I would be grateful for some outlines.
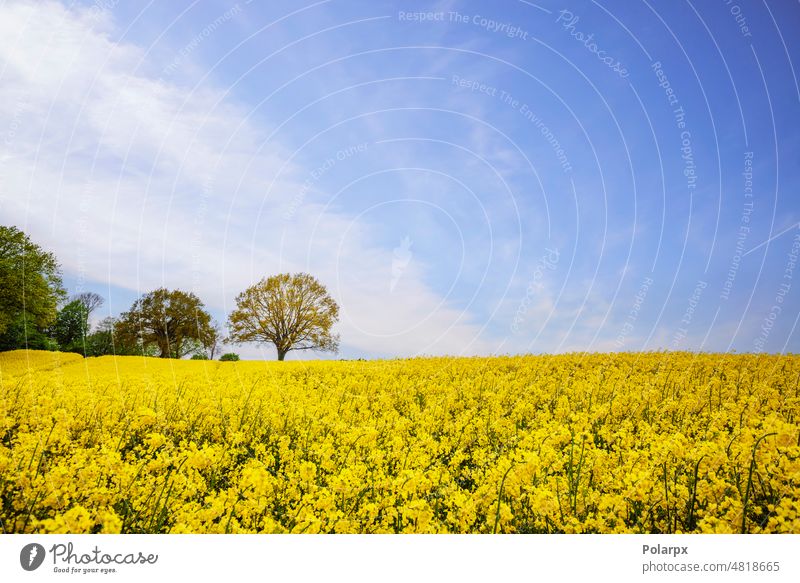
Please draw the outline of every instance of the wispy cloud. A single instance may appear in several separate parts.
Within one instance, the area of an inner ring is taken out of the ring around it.
[[[422,281],[420,272],[411,265],[392,289],[392,250],[374,242],[372,225],[309,199],[286,220],[293,196],[302,188],[310,169],[297,162],[286,163],[290,150],[274,139],[264,142],[271,131],[222,88],[206,84],[191,90],[160,78],[157,63],[150,63],[144,50],[130,43],[113,41],[114,25],[108,13],[66,7],[58,3],[14,2],[4,5],[0,28],[0,58],[3,66],[0,93],[4,119],[16,115],[19,120],[12,139],[3,145],[3,197],[0,208],[3,222],[17,223],[56,250],[67,272],[140,292],[159,285],[195,288],[215,310],[229,310],[234,293],[257,278],[279,271],[307,270],[322,278],[341,302],[343,316],[340,328],[344,342],[356,351],[391,354],[478,352],[486,348],[470,315],[444,301]]]

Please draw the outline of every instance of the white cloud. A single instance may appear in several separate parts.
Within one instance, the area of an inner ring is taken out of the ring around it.
[[[397,355],[488,352],[489,348],[468,314],[444,301],[423,282],[423,258],[411,263],[394,290],[390,290],[392,251],[373,244],[371,226],[307,200],[288,222],[284,216],[292,201],[286,193],[298,192],[308,171],[296,163],[285,165],[288,150],[273,139],[266,141],[270,129],[257,122],[221,88],[207,85],[191,89],[158,79],[158,63],[149,63],[146,51],[132,44],[113,42],[113,23],[108,13],[63,7],[60,3],[9,2],[0,9],[0,107],[10,126],[0,128],[4,137],[0,149],[0,219],[24,228],[35,238],[56,250],[66,270],[74,275],[139,291],[162,285],[194,289],[216,310],[230,309],[233,295],[253,280],[277,271],[306,270],[318,275],[340,299],[344,314],[339,329],[345,344],[359,350]]]

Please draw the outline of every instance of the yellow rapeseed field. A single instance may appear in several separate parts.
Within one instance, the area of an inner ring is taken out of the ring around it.
[[[84,358],[68,354],[18,351],[0,354],[0,524],[5,532],[214,533],[232,532],[301,533],[547,533],[800,532],[800,356],[676,354],[672,353],[606,354],[478,358],[439,358],[362,362],[204,362],[131,357]]]

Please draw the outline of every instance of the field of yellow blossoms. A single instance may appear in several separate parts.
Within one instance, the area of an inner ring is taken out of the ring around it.
[[[674,353],[604,354],[478,358],[439,358],[362,362],[225,362],[164,360],[135,357],[85,358],[70,354],[18,351],[0,354],[0,525],[6,533],[226,533],[551,533],[800,532],[800,357]]]

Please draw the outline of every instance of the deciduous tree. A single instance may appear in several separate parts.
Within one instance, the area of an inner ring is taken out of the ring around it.
[[[332,333],[332,327],[338,321],[339,307],[322,284],[314,277],[305,273],[277,275],[263,279],[238,295],[236,299],[236,309],[230,314],[228,324],[230,340],[235,343],[251,342],[270,343],[275,345],[279,360],[284,360],[287,353],[293,350],[312,350],[338,352],[339,336]]]
[[[58,304],[65,296],[58,263],[53,253],[44,250],[32,241],[26,234],[15,227],[0,226],[0,336],[5,336],[0,342],[5,348],[22,348],[28,344],[28,339],[35,335],[42,336],[41,331],[53,324],[56,318]]]
[[[135,302],[129,311],[122,314],[115,330],[124,344],[133,341],[145,352],[154,347],[161,358],[181,358],[193,352],[212,334],[211,317],[198,297],[193,293],[160,288],[144,295]]]
[[[80,302],[86,310],[87,316],[90,316],[94,311],[96,309],[103,305],[104,301],[104,298],[95,292],[83,292],[76,295],[71,298],[72,302],[76,300]]]
[[[61,351],[70,352],[77,352],[85,354],[86,340],[89,330],[89,313],[84,304],[79,300],[75,299],[67,304],[59,311],[55,322],[50,331],[52,336],[57,343]]]

